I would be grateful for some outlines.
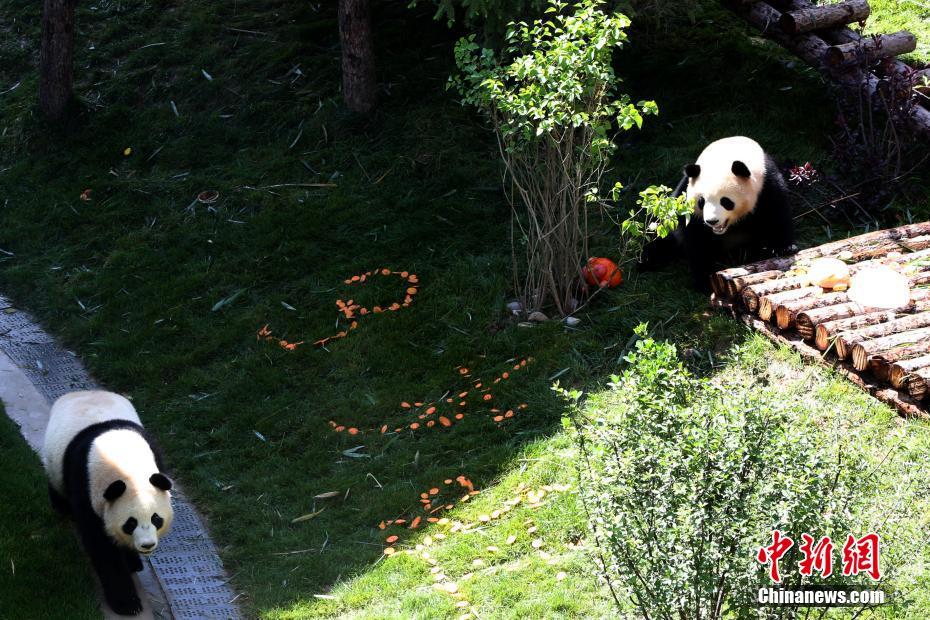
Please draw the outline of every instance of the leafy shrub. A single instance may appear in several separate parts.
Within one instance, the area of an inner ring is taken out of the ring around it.
[[[689,218],[693,212],[693,206],[684,193],[673,197],[673,190],[666,185],[648,187],[639,193],[639,198],[636,203],[638,208],[629,210],[628,218],[621,223],[620,254],[627,260],[638,260],[645,245],[651,240],[665,238],[677,228],[680,215]],[[617,185],[615,191],[621,188]]]
[[[588,206],[598,203],[601,180],[616,148],[616,134],[642,125],[643,115],[658,114],[654,101],[631,102],[628,95],[616,92],[617,77],[612,68],[613,52],[624,44],[629,20],[620,13],[604,13],[598,0],[583,0],[570,8],[567,3],[550,0],[545,20],[510,24],[503,53],[479,46],[474,35],[459,40],[454,53],[460,73],[450,80],[466,104],[476,107],[488,117],[496,134],[504,166],[505,188],[513,210],[515,287],[526,311],[553,305],[563,315],[575,310],[582,265],[587,255],[588,232],[587,228]]]
[[[599,570],[620,605],[628,600],[644,618],[792,617],[795,608],[759,608],[751,604],[759,586],[771,586],[765,567],[755,560],[756,549],[770,542],[771,532],[777,528],[799,542],[804,532],[840,540],[850,531],[850,498],[860,496],[863,467],[853,459],[840,463],[837,452],[823,449],[811,425],[799,422],[797,406],[780,397],[774,388],[732,385],[725,387],[693,377],[679,361],[674,345],[652,340],[640,324],[635,351],[625,358],[629,368],[611,379],[609,405],[588,418],[578,405],[580,393],[556,388],[571,401],[572,417],[582,452],[582,495],[596,544]],[[797,543],[781,561],[784,583],[799,585]],[[853,585],[836,570],[829,581]]]

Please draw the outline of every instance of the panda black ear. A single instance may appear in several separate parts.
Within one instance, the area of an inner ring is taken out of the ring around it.
[[[690,178],[695,178],[699,176],[701,169],[698,164],[689,164],[685,166],[684,171],[685,175]]]
[[[751,175],[750,171],[746,165],[741,161],[737,160],[733,162],[731,169],[734,175],[744,178],[749,178]]]
[[[156,473],[151,476],[149,480],[152,485],[161,490],[166,491],[170,490],[172,487],[172,481],[168,477],[161,473]]]
[[[105,500],[112,502],[119,498],[126,490],[126,484],[121,480],[116,480],[108,486],[103,495]]]

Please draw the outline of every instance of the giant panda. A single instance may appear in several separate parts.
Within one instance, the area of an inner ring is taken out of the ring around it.
[[[145,434],[138,415],[129,401],[120,395],[103,391],[80,391],[64,395],[53,404],[44,440],[43,459],[48,479],[50,500],[56,511],[73,516],[83,543],[101,583],[107,603],[119,615],[136,615],[143,609],[132,579],[132,572],[143,569],[140,556],[152,553],[170,526],[173,518],[170,490],[173,482],[164,474],[159,454]]]
[[[733,257],[745,262],[766,256],[792,254],[795,250],[793,225],[786,182],[774,161],[755,140],[742,136],[735,136],[718,140],[707,145],[694,163],[685,166],[684,175],[676,190],[676,195],[684,191],[689,202],[693,204],[694,211],[687,223],[683,220],[673,237],[683,248],[690,266],[694,287],[700,291],[710,291],[710,277],[720,264]],[[646,262],[656,264],[656,250],[668,248],[668,242],[650,247]]]

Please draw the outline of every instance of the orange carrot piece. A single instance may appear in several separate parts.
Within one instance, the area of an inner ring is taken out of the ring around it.
[[[446,427],[451,427],[452,423],[448,418],[444,416],[440,416],[439,419],[440,424],[441,424]]]

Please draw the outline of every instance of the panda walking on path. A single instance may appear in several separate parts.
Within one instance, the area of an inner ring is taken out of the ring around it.
[[[132,572],[142,571],[141,555],[151,554],[170,527],[173,516],[170,491],[173,482],[163,473],[160,457],[146,435],[136,411],[128,400],[117,394],[101,391],[72,392],[61,397],[53,405],[44,441],[43,458],[48,478],[51,503],[57,511],[73,516],[85,548],[98,575],[108,604],[119,615],[136,615],[143,609],[132,579]]]
[[[737,136],[718,140],[708,145],[693,164],[685,166],[683,178],[676,193],[686,186],[686,196],[694,205],[694,214],[686,224],[683,219],[678,228],[667,241],[661,240],[644,252],[644,264],[655,264],[668,257],[670,244],[682,244],[690,267],[694,285],[697,290],[710,292],[710,275],[718,268],[718,264],[736,251],[745,251],[753,258],[775,255],[787,255],[795,252],[793,225],[786,182],[774,161],[757,142],[747,137]]]

